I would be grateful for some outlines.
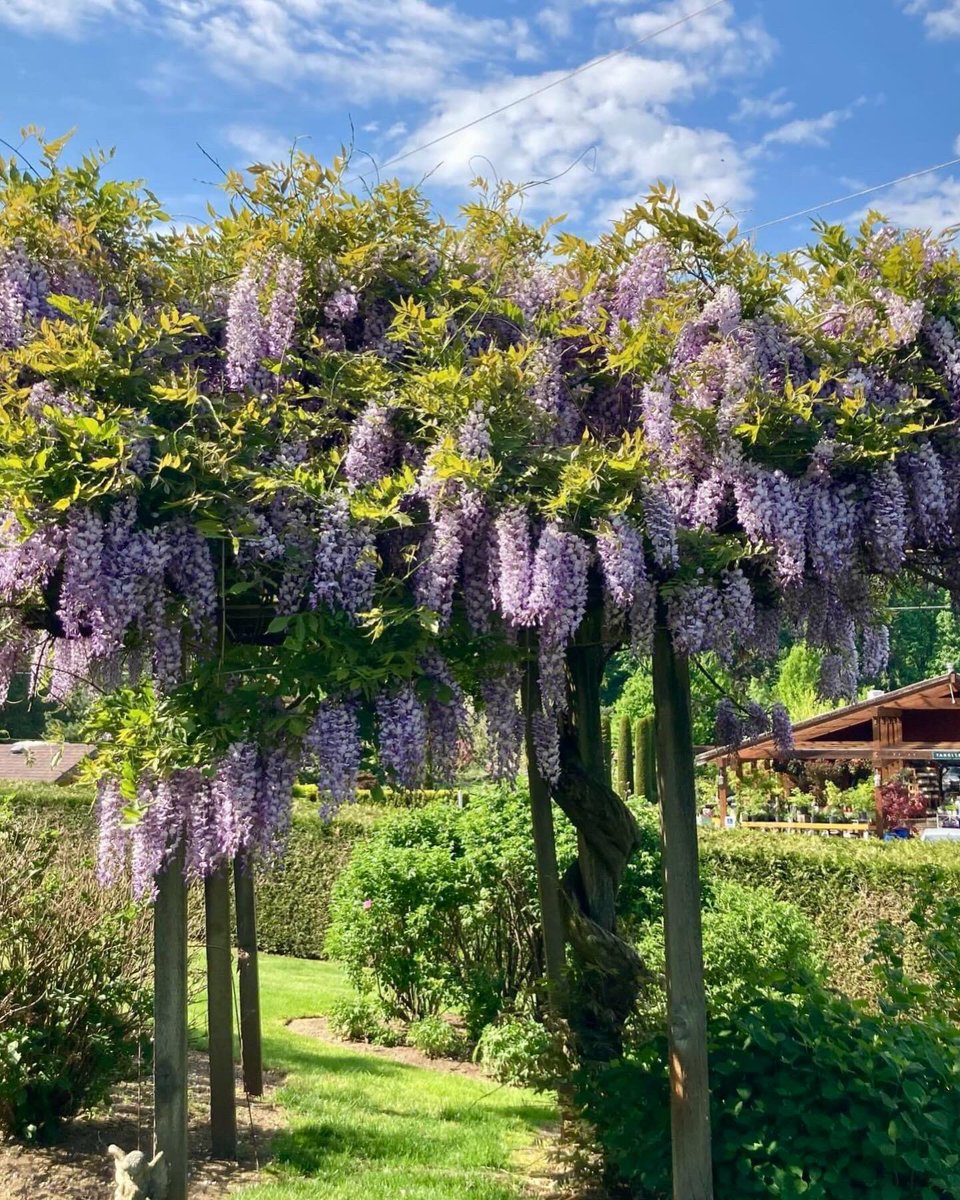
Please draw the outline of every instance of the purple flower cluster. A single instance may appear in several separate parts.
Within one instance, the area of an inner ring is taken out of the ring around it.
[[[676,537],[676,519],[667,489],[656,483],[650,483],[643,489],[642,498],[647,537],[651,544],[655,563],[664,570],[675,569],[680,561]]]
[[[616,514],[611,519],[608,526],[597,534],[597,551],[604,577],[607,595],[611,603],[618,609],[629,611],[636,599],[638,588],[646,579],[642,536],[625,514]]]
[[[381,693],[376,702],[378,725],[378,738],[381,766],[400,788],[412,789],[422,785],[426,763],[427,719],[424,708],[410,684],[404,684],[392,693]]]
[[[715,744],[720,747],[738,747],[743,739],[743,731],[741,719],[734,704],[731,699],[724,697],[718,702],[715,715],[714,736]]]
[[[421,664],[433,691],[426,703],[426,742],[428,775],[433,786],[451,787],[454,782],[461,749],[468,739],[467,710],[463,691],[454,678],[447,664],[439,654],[431,653]]]
[[[331,609],[340,609],[354,617],[369,609],[372,602],[377,565],[377,558],[370,531],[364,523],[352,520],[346,498],[334,497],[320,504],[313,567],[311,601],[314,607],[325,605]]]
[[[236,390],[252,387],[260,391],[270,378],[260,366],[263,359],[281,360],[291,345],[303,272],[302,264],[285,256],[271,256],[263,263],[246,263],[231,290],[227,310],[226,337],[226,378],[229,386]],[[261,295],[269,283],[274,262],[272,294],[265,317],[261,303]]]
[[[350,701],[342,702],[327,700],[320,704],[303,740],[302,761],[309,771],[316,775],[318,790],[325,800],[323,815],[328,816],[343,804],[352,802],[356,795],[357,776],[361,762],[361,746],[356,703]]]
[[[334,292],[324,307],[324,315],[327,320],[337,325],[347,324],[356,318],[359,310],[358,296],[355,290],[349,287],[341,287]]]
[[[505,619],[516,626],[530,624],[529,602],[533,581],[533,556],[531,527],[529,518],[525,511],[519,508],[508,508],[502,512],[495,522],[497,561],[499,570],[498,589],[499,605]]]
[[[666,244],[658,240],[652,240],[641,245],[621,274],[615,286],[611,308],[611,315],[633,324],[641,318],[650,301],[663,297],[666,293],[668,274],[671,263],[671,252]]]
[[[582,423],[580,413],[571,395],[563,365],[563,346],[558,340],[539,345],[531,357],[529,369],[533,382],[529,393],[534,406],[545,416],[550,441],[555,444],[564,444],[576,439]]]
[[[482,691],[489,756],[489,769],[494,780],[501,782],[512,782],[516,777],[519,769],[522,734],[522,718],[518,702],[518,696],[520,684],[516,668],[506,665],[496,677],[484,682]]]
[[[392,471],[396,461],[397,447],[392,418],[392,411],[388,406],[377,401],[372,401],[352,425],[349,443],[343,462],[344,472],[350,486],[354,488],[379,482]]]
[[[778,702],[773,705],[771,712],[771,722],[775,747],[779,755],[786,757],[791,753],[794,747],[793,727],[787,710],[783,704]]]
[[[459,506],[448,505],[440,511],[432,522],[421,548],[421,559],[414,576],[413,589],[417,603],[437,613],[442,627],[448,626],[451,617],[454,594],[463,547],[461,536],[462,513]]]

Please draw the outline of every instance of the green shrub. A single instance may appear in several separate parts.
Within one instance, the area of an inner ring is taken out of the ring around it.
[[[730,881],[715,881],[705,888],[702,922],[706,996],[710,1015],[734,1009],[765,995],[802,995],[812,984],[823,982],[826,970],[816,944],[816,931],[812,922],[793,905],[776,899],[768,889],[749,887]],[[631,1040],[644,1040],[664,1027],[666,1014],[664,937],[662,923],[650,923],[642,928],[636,940],[640,955],[654,976],[654,982],[644,989],[627,1032]]]
[[[412,1023],[407,1030],[407,1043],[429,1058],[457,1058],[462,1056],[464,1049],[464,1038],[451,1024],[438,1015],[431,1015]]]
[[[330,1027],[335,1036],[347,1041],[386,1044],[389,1039],[386,1033],[388,1027],[378,1006],[365,997],[357,997],[339,1001],[331,1007],[329,1014]]]
[[[760,832],[701,830],[701,871],[707,887],[714,880],[732,879],[748,886],[768,888],[777,899],[791,902],[813,922],[832,984],[852,997],[876,999],[878,987],[875,973],[865,959],[879,921],[889,922],[904,932],[903,955],[907,972],[925,979],[929,974],[929,953],[923,946],[919,929],[909,916],[920,890],[931,880],[940,897],[960,900],[960,847],[951,844],[911,842],[886,843],[870,840],[793,835],[777,836]]]
[[[484,1029],[477,1044],[476,1056],[489,1074],[502,1083],[547,1090],[554,1088],[563,1067],[556,1038],[538,1021],[530,1017],[511,1016],[502,1018]]]
[[[0,816],[0,1131],[20,1137],[45,1139],[76,1112],[104,1100],[114,1082],[131,1071],[148,1033],[151,997],[146,985],[152,961],[149,910],[133,906],[122,892],[102,893],[81,839],[57,833],[43,820],[8,811]]]
[[[506,1006],[540,979],[542,954],[528,802],[524,793],[489,787],[472,792],[464,809],[439,800],[415,812],[396,811],[383,818],[367,839],[357,842],[349,863],[334,887],[328,948],[331,955],[341,960],[358,989],[374,989],[389,1013],[410,1022],[452,1008],[462,1009],[470,1032],[474,1035]],[[573,857],[574,837],[570,827],[560,822],[557,834],[563,863]]]
[[[955,1148],[955,1131],[960,1121],[960,1033],[942,1021],[912,1022],[874,1015],[847,999],[814,988],[800,1002],[770,997],[718,1015],[710,1024],[711,1115],[716,1196],[740,1200],[804,1196],[805,1200],[941,1200],[960,1195],[960,1157]],[[636,1056],[580,1081],[580,1097],[615,1183],[642,1200],[665,1200],[671,1193],[668,1083],[665,1039],[647,1042]]]

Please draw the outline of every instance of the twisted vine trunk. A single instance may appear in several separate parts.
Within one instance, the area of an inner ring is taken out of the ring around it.
[[[603,604],[593,602],[573,643],[566,652],[570,690],[570,710],[561,735],[561,775],[552,797],[578,831],[578,857],[562,878],[565,927],[573,958],[566,1013],[583,1061],[604,1062],[621,1057],[624,1025],[636,1002],[645,973],[639,954],[617,932],[617,895],[629,860],[639,843],[638,828],[627,806],[610,785],[604,755],[600,706],[600,692],[606,656],[602,641]]]

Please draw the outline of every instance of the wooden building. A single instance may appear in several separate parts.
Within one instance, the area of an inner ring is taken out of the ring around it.
[[[787,756],[779,754],[770,735],[746,742],[737,748],[716,747],[698,756],[699,764],[714,764],[721,768],[720,804],[721,818],[725,818],[727,773],[733,769],[739,776],[749,764],[762,764],[773,772],[783,772],[787,763],[863,761],[873,768],[878,785],[912,767],[918,787],[932,809],[941,800],[941,779],[944,768],[960,767],[960,677],[954,670],[946,674],[886,693],[872,693],[867,699],[802,721],[793,726],[794,746]]]

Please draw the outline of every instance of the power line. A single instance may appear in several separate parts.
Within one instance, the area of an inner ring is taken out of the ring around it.
[[[550,82],[438,136],[422,145],[389,158],[380,167],[385,168],[415,155],[480,124],[550,90],[602,64],[629,52],[724,4],[728,0],[712,0],[712,2],[679,18],[668,24],[630,43],[599,58],[590,61]]]
[[[795,212],[778,218],[757,224],[743,231],[747,235],[769,227],[815,213],[823,209],[883,190],[894,185],[931,174],[949,167],[960,164],[960,157],[952,159],[896,178]]]

